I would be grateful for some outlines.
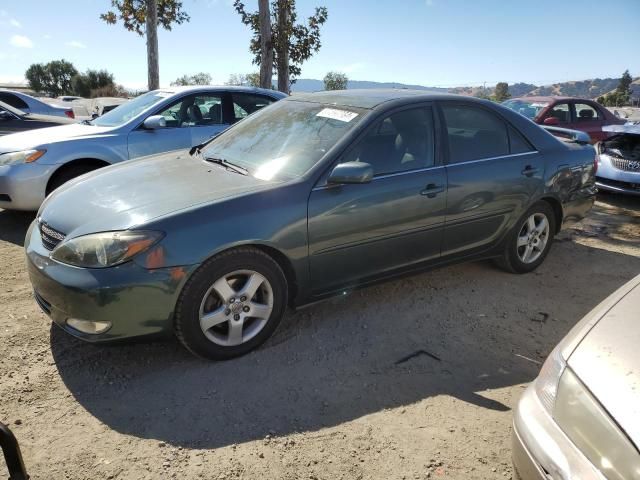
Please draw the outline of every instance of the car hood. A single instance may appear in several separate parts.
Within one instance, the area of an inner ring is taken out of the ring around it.
[[[78,178],[65,185],[51,195],[42,206],[39,213],[40,220],[69,237],[73,237],[96,232],[128,229],[145,224],[153,219],[206,203],[212,203],[273,187],[277,182],[266,182],[247,175],[239,174],[189,155],[187,151],[174,152],[137,159],[101,169]]]
[[[625,431],[636,446],[640,446],[640,350],[640,324],[638,316],[638,307],[640,303],[640,277],[637,277],[636,285],[603,315],[583,339],[568,359],[568,364],[585,385]]]
[[[112,132],[115,127],[101,127],[76,123],[71,124],[51,127],[43,129],[39,129],[7,135],[0,139],[0,153],[4,153],[29,149],[38,146],[64,141],[75,138],[100,136]]]

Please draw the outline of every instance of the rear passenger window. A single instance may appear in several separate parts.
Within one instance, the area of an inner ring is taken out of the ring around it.
[[[510,153],[513,154],[524,153],[531,152],[535,150],[525,138],[513,127],[509,126],[508,129],[509,133],[510,145]]]
[[[358,161],[368,163],[372,166],[375,175],[381,175],[395,173],[433,166],[434,162],[434,138],[433,117],[431,108],[424,107],[404,110],[389,116],[378,122],[357,145],[342,158],[341,162]]]
[[[579,122],[591,121],[600,119],[598,113],[595,108],[587,104],[576,103],[575,106],[576,117],[576,121]]]
[[[9,93],[0,93],[0,101],[1,101],[15,108],[22,109],[27,109],[28,105],[21,99],[17,96]]]
[[[232,97],[235,119],[237,121],[274,102],[274,100],[265,96],[246,93],[232,93]]]
[[[509,155],[509,141],[506,124],[500,118],[484,109],[471,106],[453,105],[444,105],[442,109],[444,114],[448,136],[449,152],[449,164],[501,156]]]

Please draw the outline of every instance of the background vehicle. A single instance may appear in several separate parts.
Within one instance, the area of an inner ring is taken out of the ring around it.
[[[74,123],[75,121],[65,117],[34,114],[27,114],[0,101],[0,136],[34,129]]]
[[[555,126],[582,131],[588,133],[594,143],[610,136],[602,128],[606,125],[624,124],[625,120],[621,119],[593,100],[570,97],[537,96],[508,99],[502,104],[541,125]]]
[[[37,210],[45,196],[69,180],[92,170],[129,159],[175,150],[186,149],[204,142],[250,113],[286,96],[280,92],[244,87],[178,87],[149,92],[123,104],[98,118],[42,131],[30,132],[4,136],[0,140],[0,209]]]
[[[24,93],[16,91],[0,89],[0,101],[20,110],[26,113],[30,113],[57,116],[64,116],[72,119],[75,118],[73,110],[71,107],[66,107],[49,104]]]
[[[513,459],[515,468],[523,480],[558,478],[629,480],[640,478],[640,388],[640,355],[637,348],[640,337],[640,324],[638,320],[638,306],[640,302],[640,275],[629,282],[605,300],[579,322],[550,354],[537,378],[525,391],[514,414],[513,443]]]
[[[396,275],[465,260],[495,257],[506,270],[519,273],[531,272],[543,262],[563,221],[580,219],[593,206],[595,154],[591,145],[565,144],[517,113],[488,101],[456,96],[431,95],[405,90],[363,90],[296,95],[281,101],[235,125],[202,148],[186,153],[170,153],[113,166],[71,183],[48,197],[26,236],[28,266],[37,301],[54,322],[73,335],[95,342],[173,331],[185,346],[200,356],[219,359],[241,355],[263,343],[276,328],[287,305],[301,305]]]
[[[634,195],[640,195],[640,125],[617,125],[604,127],[605,131],[613,136],[597,144],[598,160],[597,185],[599,189],[604,190]]]

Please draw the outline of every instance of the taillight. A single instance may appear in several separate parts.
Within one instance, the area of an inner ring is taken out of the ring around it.
[[[66,116],[72,119],[75,119],[75,116],[73,111],[71,110],[67,110],[64,112]]]

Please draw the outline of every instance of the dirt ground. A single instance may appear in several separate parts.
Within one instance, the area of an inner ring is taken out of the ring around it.
[[[34,479],[424,479],[511,479],[510,444],[512,410],[525,385],[535,377],[546,355],[575,322],[614,290],[640,272],[640,199],[603,194],[588,219],[559,235],[545,264],[533,274],[518,276],[503,273],[488,262],[459,265],[369,288],[289,314],[275,335],[264,347],[245,357],[225,363],[209,363],[193,358],[175,342],[94,346],[77,341],[52,325],[36,306],[25,271],[22,244],[30,216],[0,210],[0,420],[10,425],[21,443],[27,468]]]

